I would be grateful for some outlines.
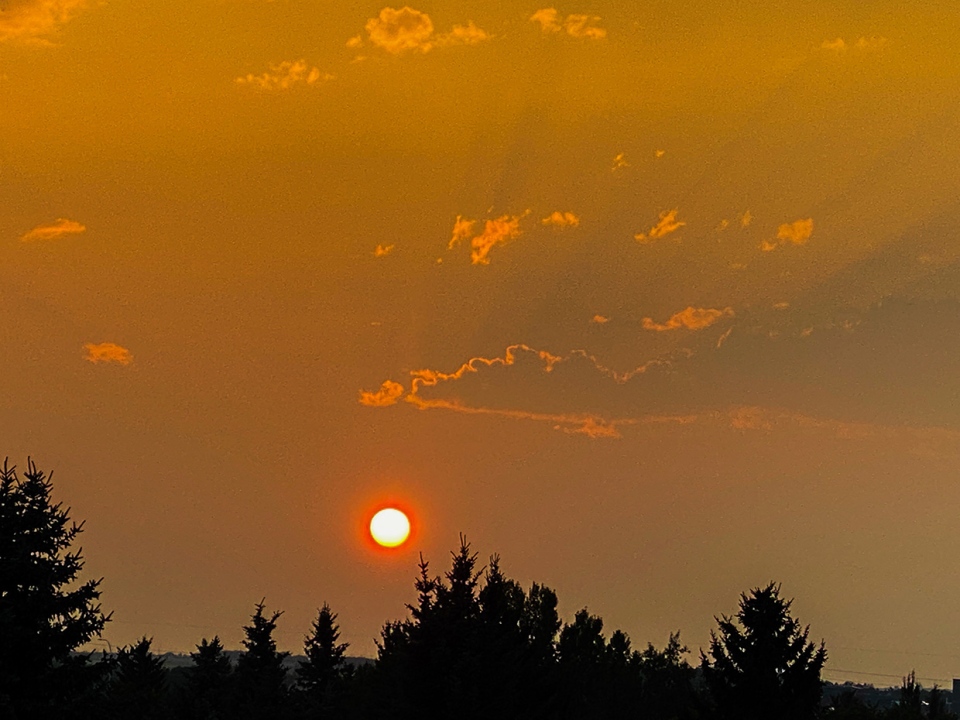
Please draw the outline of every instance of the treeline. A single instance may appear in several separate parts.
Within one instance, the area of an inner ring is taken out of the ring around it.
[[[69,548],[83,528],[69,522],[68,511],[50,500],[50,481],[30,462],[22,479],[6,463],[0,475],[0,720],[99,718],[122,720],[315,720],[322,719],[419,720],[523,719],[784,720],[881,718],[899,720],[952,718],[940,691],[925,693],[912,676],[905,679],[897,706],[882,710],[865,704],[854,692],[842,693],[823,703],[821,674],[827,649],[811,642],[775,583],[743,594],[735,617],[720,616],[708,648],[692,661],[676,633],[662,647],[634,648],[624,632],[605,633],[602,619],[582,609],[566,624],[558,615],[556,592],[535,582],[527,591],[505,574],[496,555],[483,568],[463,537],[447,571],[437,576],[422,558],[415,583],[416,601],[407,606],[407,618],[383,626],[375,662],[355,667],[347,662],[336,613],[324,603],[305,638],[303,658],[290,669],[287,654],[278,650],[274,635],[281,614],[258,602],[244,631],[243,650],[233,663],[218,637],[200,640],[189,667],[167,670],[147,637],[110,655],[77,653],[110,621],[98,605],[100,581],[76,582],[84,560]]]

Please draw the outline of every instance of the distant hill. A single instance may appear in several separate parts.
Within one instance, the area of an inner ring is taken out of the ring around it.
[[[192,666],[193,662],[189,654],[168,652],[157,656],[163,660],[165,668],[170,670]],[[346,657],[345,661],[349,666],[357,667],[374,664],[374,660],[370,658],[358,657]],[[302,655],[291,655],[285,659],[284,666],[291,670],[296,668],[301,661],[306,661],[306,657]],[[230,658],[231,662],[235,667],[238,657],[244,652],[239,650],[228,650],[224,653]]]

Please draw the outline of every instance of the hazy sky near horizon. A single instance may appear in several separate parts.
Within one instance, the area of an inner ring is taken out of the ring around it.
[[[209,0],[134,3],[124,0],[0,0],[0,453],[54,472],[56,496],[87,522],[83,544],[90,576],[104,576],[104,607],[115,615],[105,635],[116,646],[147,633],[161,649],[185,650],[217,632],[233,648],[256,601],[281,609],[280,644],[295,651],[319,605],[331,603],[354,654],[372,655],[381,623],[404,616],[420,550],[441,572],[462,531],[482,557],[498,551],[509,576],[554,587],[567,620],[584,604],[643,647],[677,629],[695,652],[742,591],[777,579],[812,636],[828,641],[830,677],[889,683],[909,671],[942,681],[960,674],[960,408],[960,10],[954,3],[654,1],[630,5],[601,0],[552,7],[509,1],[419,2],[410,7],[314,0]],[[373,554],[361,535],[371,509],[387,498],[411,507],[418,532],[403,550]]]

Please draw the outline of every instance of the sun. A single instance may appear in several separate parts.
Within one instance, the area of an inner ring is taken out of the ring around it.
[[[393,548],[402,545],[409,537],[411,526],[407,515],[395,508],[386,508],[377,512],[370,521],[370,533],[375,542],[384,547]]]

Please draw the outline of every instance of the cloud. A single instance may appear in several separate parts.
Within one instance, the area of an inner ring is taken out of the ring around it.
[[[380,389],[376,392],[360,391],[359,402],[363,405],[373,407],[385,407],[393,405],[397,403],[404,393],[404,386],[390,380],[386,380],[382,384]]]
[[[561,22],[558,12],[555,8],[544,8],[536,11],[529,20],[539,24],[544,35],[564,32],[571,37],[599,40],[606,37],[606,30],[595,25],[602,19],[600,17],[581,14],[570,14]]]
[[[449,33],[435,36],[433,23],[428,14],[407,6],[398,9],[387,7],[383,8],[377,17],[369,19],[365,27],[371,43],[389,53],[398,55],[410,52],[425,53],[437,47],[456,45],[474,45],[489,39],[490,35],[470,21],[465,25],[455,25]],[[349,47],[360,47],[360,36],[350,39],[347,43]]]
[[[604,316],[599,314],[595,314],[591,320],[592,323],[599,324],[605,324],[609,322],[610,318]]]
[[[0,42],[9,41],[18,41],[46,45],[52,44],[47,38],[57,33],[62,26],[84,10],[91,4],[88,0],[9,0],[0,6]]]
[[[472,238],[471,243],[471,263],[477,265],[489,265],[489,252],[498,245],[504,244],[520,236],[522,232],[519,227],[520,217],[505,215],[498,218],[486,221],[484,229],[482,233]]]
[[[554,428],[568,434],[580,434],[592,438],[621,438],[620,428],[629,425],[675,423],[686,424],[694,420],[690,417],[652,415],[637,417],[606,418],[596,413],[564,413],[540,412],[523,409],[498,408],[465,404],[460,399],[431,398],[422,396],[424,388],[436,388],[446,383],[453,383],[490,368],[514,366],[520,354],[532,355],[540,361],[543,373],[551,374],[558,364],[578,361],[585,362],[597,372],[619,384],[625,383],[634,377],[658,366],[669,366],[669,360],[657,359],[646,362],[631,371],[618,372],[603,365],[592,355],[583,350],[573,350],[564,357],[520,343],[507,347],[503,355],[491,358],[478,356],[470,359],[452,372],[424,369],[411,371],[411,390],[402,400],[421,410],[441,409],[465,414],[496,416],[506,418],[550,423]],[[402,385],[387,380],[378,393],[361,393],[360,402],[365,405],[381,407],[395,404],[403,393]]]
[[[476,220],[467,220],[458,215],[455,222],[451,239],[448,244],[448,249],[452,249],[462,241],[469,238],[473,233],[473,228],[475,224]]]
[[[822,42],[820,47],[825,50],[838,53],[846,52],[851,47],[859,51],[866,51],[882,49],[887,43],[887,39],[879,36],[870,37],[860,36],[852,45],[848,45],[843,38],[839,37],[832,40],[826,39]]]
[[[805,244],[812,234],[813,230],[813,222],[812,217],[804,220],[802,219],[789,223],[781,224],[778,229],[776,240],[763,240],[760,246],[764,252],[772,251],[785,244],[790,243],[797,245]]]
[[[394,250],[395,246],[394,244],[384,246],[379,243],[374,251],[374,256],[378,258],[384,257],[390,254]]]
[[[614,157],[613,161],[612,170],[616,171],[623,168],[630,167],[629,162],[626,161],[625,157],[625,153],[621,152]]]
[[[645,329],[661,332],[684,328],[690,330],[700,330],[708,327],[725,317],[734,317],[734,310],[729,307],[723,309],[705,308],[695,308],[690,306],[685,309],[674,314],[664,323],[657,323],[648,317],[643,319],[642,324]]]
[[[666,236],[686,225],[685,222],[677,220],[678,209],[674,209],[669,211],[660,212],[658,222],[646,233],[638,233],[634,236],[637,241],[643,243],[648,243]]]
[[[452,28],[451,32],[439,38],[437,43],[439,46],[450,45],[476,45],[489,39],[490,35],[470,21],[467,25],[456,25]]]
[[[568,227],[574,227],[579,226],[580,220],[573,212],[565,212],[555,211],[541,221],[543,225],[550,225],[562,229]]]
[[[49,240],[58,238],[67,235],[79,234],[85,231],[86,227],[78,222],[59,217],[54,224],[37,226],[20,237],[20,240],[24,242],[31,242],[41,240]]]
[[[363,46],[363,41],[362,36],[358,35],[348,39],[345,44],[348,48],[354,49],[359,48]]]
[[[115,363],[126,366],[133,362],[133,356],[129,350],[121,346],[114,343],[107,342],[98,344],[88,343],[84,344],[85,354],[85,359],[94,364],[105,363]]]
[[[304,59],[296,61],[284,61],[277,64],[271,64],[268,71],[259,75],[249,74],[236,78],[236,84],[256,86],[264,90],[273,90],[288,89],[298,84],[313,85],[331,80],[335,77],[328,73],[323,73],[316,67],[310,68]]]
[[[458,215],[455,222],[451,239],[448,244],[448,249],[452,249],[462,241],[472,237],[471,242],[471,264],[484,265],[489,264],[489,253],[496,246],[507,242],[520,236],[522,232],[519,227],[521,218],[527,214],[529,210],[521,216],[504,215],[498,218],[486,220],[483,231],[474,236],[475,220],[469,220]]]

